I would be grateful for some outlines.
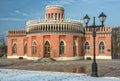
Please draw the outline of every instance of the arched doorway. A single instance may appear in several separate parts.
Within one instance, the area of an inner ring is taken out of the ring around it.
[[[50,44],[47,40],[44,45],[44,57],[48,57],[46,58],[50,57]]]

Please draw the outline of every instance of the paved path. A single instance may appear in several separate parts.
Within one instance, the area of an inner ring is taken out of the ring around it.
[[[10,59],[0,59],[0,68],[3,69],[1,68],[8,69],[15,69],[30,70],[45,71],[54,71],[65,72],[80,73],[85,73],[89,75],[91,75],[91,68],[92,60],[87,60],[71,61],[62,61],[58,62],[54,61],[46,62],[41,62],[43,63],[39,62],[26,60]],[[105,76],[120,77],[120,60],[97,60],[98,68],[98,75],[101,76]]]

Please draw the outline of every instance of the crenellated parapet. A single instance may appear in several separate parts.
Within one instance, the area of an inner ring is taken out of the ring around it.
[[[7,36],[10,37],[11,37],[14,36],[12,37],[17,36],[26,36],[26,30],[11,30],[7,32]]]
[[[111,33],[112,31],[112,27],[98,27],[100,28],[96,28],[96,33]],[[84,30],[85,34],[91,34],[93,32],[93,28],[87,27],[89,28],[85,28]]]

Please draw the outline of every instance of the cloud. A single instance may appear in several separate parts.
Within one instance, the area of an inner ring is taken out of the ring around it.
[[[13,11],[18,14],[22,13],[18,10]]]
[[[21,10],[16,10],[12,13],[10,14],[15,15],[17,15],[28,16],[28,14],[20,11]]]
[[[81,2],[88,3],[100,2],[103,2],[100,0],[80,0]]]
[[[26,19],[22,19],[14,18],[0,18],[0,21],[21,21],[19,22],[28,21]]]
[[[53,1],[49,1],[48,4],[55,5],[71,5],[76,1],[74,0],[55,0]]]

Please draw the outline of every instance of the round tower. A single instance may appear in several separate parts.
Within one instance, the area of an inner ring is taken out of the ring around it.
[[[48,20],[63,20],[64,18],[64,8],[61,6],[56,5],[52,6],[54,5],[50,5],[46,7],[46,14],[45,19]]]

